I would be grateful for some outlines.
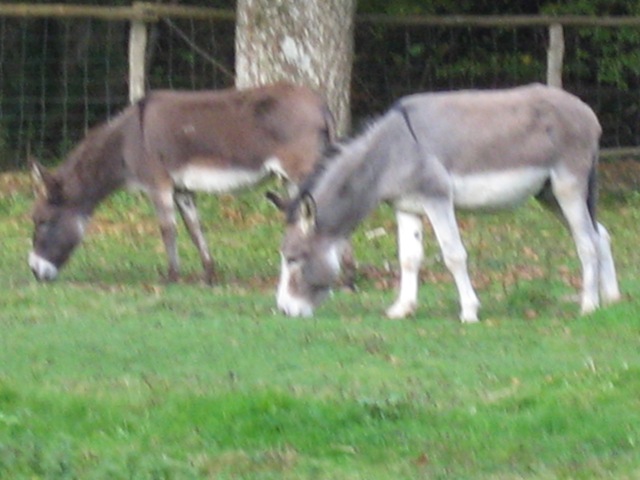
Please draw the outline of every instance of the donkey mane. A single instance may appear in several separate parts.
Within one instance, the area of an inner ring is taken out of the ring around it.
[[[302,201],[307,197],[313,197],[313,192],[321,181],[326,181],[324,177],[331,175],[330,170],[335,163],[340,163],[340,159],[344,157],[348,157],[351,164],[360,163],[356,160],[365,161],[364,154],[369,146],[369,141],[379,127],[382,116],[378,116],[364,123],[358,132],[347,138],[332,142],[327,143],[324,151],[321,160],[316,163],[314,169],[306,178],[301,185],[298,192],[288,205],[286,211],[286,221],[290,224],[296,222],[298,219],[299,208]]]
[[[90,197],[94,198],[96,202],[103,198],[116,188],[122,185],[124,180],[121,173],[115,176],[112,174],[123,169],[115,169],[107,164],[115,162],[125,162],[119,152],[124,141],[123,124],[131,119],[131,106],[110,121],[90,129],[85,137],[67,156],[67,161],[63,162],[55,173],[55,177],[60,189],[60,199],[63,203],[74,204],[77,199]],[[95,178],[101,178],[105,180],[98,189]]]

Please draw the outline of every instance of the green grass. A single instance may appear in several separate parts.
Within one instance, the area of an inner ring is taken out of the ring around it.
[[[275,312],[273,292],[277,281],[281,220],[259,191],[234,197],[199,199],[208,237],[223,280],[214,288],[203,287],[198,259],[183,230],[179,233],[185,280],[177,285],[163,285],[164,254],[151,210],[143,196],[120,193],[100,207],[86,239],[55,284],[37,285],[25,264],[32,231],[28,216],[32,198],[25,175],[3,174],[0,183],[0,479],[412,479],[421,478],[525,479],[630,479],[640,477],[640,283],[637,278],[640,195],[632,192],[602,204],[600,217],[611,233],[625,301],[586,317],[577,317],[578,265],[569,235],[536,206],[492,216],[460,216],[473,279],[483,304],[479,325],[461,325],[457,320],[457,296],[431,235],[427,235],[420,310],[412,319],[387,321],[381,314],[393,298],[397,262],[393,218],[389,209],[381,208],[355,235],[355,251],[361,265],[358,294],[337,291],[310,319],[289,319]],[[369,240],[366,233],[379,228],[382,235]]]

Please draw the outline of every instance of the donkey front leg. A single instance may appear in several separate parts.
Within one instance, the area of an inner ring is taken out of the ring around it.
[[[151,199],[154,206],[158,220],[163,241],[168,258],[169,267],[168,272],[168,282],[176,282],[179,278],[179,261],[177,245],[176,223],[172,190],[161,190],[151,194]]]
[[[396,214],[398,233],[399,260],[401,269],[400,286],[398,297],[394,304],[386,310],[386,315],[390,318],[403,318],[415,311],[417,307],[417,298],[419,278],[419,271],[423,256],[423,227],[422,220],[419,216],[397,210]]]
[[[205,274],[205,281],[208,285],[212,285],[216,277],[214,262],[210,254],[201,226],[198,213],[196,208],[194,194],[187,191],[176,191],[174,194],[174,199],[184,223],[194,244],[198,250]]]
[[[453,202],[449,199],[426,200],[424,207],[432,225],[443,255],[444,262],[454,278],[459,295],[461,308],[460,321],[467,323],[478,322],[477,313],[480,303],[473,288],[467,269],[467,254],[461,240],[453,206]]]

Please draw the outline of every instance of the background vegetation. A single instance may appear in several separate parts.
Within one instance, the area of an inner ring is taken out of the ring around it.
[[[127,55],[128,23],[78,19],[18,19],[0,18],[0,169],[23,168],[27,146],[47,162],[56,163],[90,126],[110,117],[128,102]],[[353,111],[356,125],[385,109],[399,96],[417,91],[465,88],[494,88],[545,80],[547,37],[546,28],[470,28],[391,26],[357,22],[355,60],[352,85]],[[567,28],[564,83],[566,88],[587,101],[597,112],[604,126],[603,146],[631,146],[640,144],[640,102],[636,93],[640,87],[640,28]],[[223,88],[234,81],[225,71],[234,71],[234,24],[229,21],[163,20],[151,25],[148,61],[148,88]],[[377,13],[408,16],[420,14],[526,14],[639,15],[639,2],[608,0],[583,0],[576,2],[527,1],[508,2],[432,0],[402,0],[391,2],[376,0],[359,0],[358,14]],[[235,1],[204,0],[179,3],[233,9]],[[131,2],[117,1],[112,5],[125,5]],[[97,1],[81,3],[104,4]]]

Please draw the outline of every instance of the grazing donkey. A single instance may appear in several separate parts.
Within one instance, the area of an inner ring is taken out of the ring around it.
[[[138,103],[128,107],[114,119],[93,129],[53,174],[32,161],[32,171],[39,193],[33,213],[34,228],[33,249],[27,261],[38,280],[53,280],[82,238],[89,218],[98,204],[116,189],[125,186],[142,189],[150,198],[156,210],[169,264],[168,277],[171,282],[177,280],[179,271],[174,203],[180,213],[192,240],[198,249],[208,283],[214,282],[215,270],[200,224],[194,201],[194,191],[225,192],[255,184],[270,174],[276,174],[297,185],[311,171],[326,146],[334,141],[333,120],[325,103],[318,95],[307,88],[282,83],[254,89],[190,92],[154,91]]]
[[[272,196],[280,208],[286,207],[288,225],[281,248],[282,268],[277,294],[277,306],[289,316],[308,316],[327,293],[340,268],[340,253],[346,239],[367,214],[381,202],[390,202],[396,207],[401,275],[398,299],[386,312],[390,318],[400,318],[411,314],[417,307],[418,270],[423,256],[421,215],[426,215],[431,222],[446,264],[453,276],[459,293],[462,322],[476,322],[479,303],[467,272],[466,255],[455,219],[454,208],[491,209],[514,206],[533,196],[563,215],[575,241],[583,272],[582,313],[588,313],[599,307],[600,294],[606,303],[618,300],[620,296],[607,230],[595,220],[597,155],[601,128],[593,111],[576,97],[561,90],[540,85],[532,85],[508,90],[425,94],[409,96],[400,100],[365,133],[348,144],[329,162],[326,170],[312,176],[294,200],[287,204]]]

